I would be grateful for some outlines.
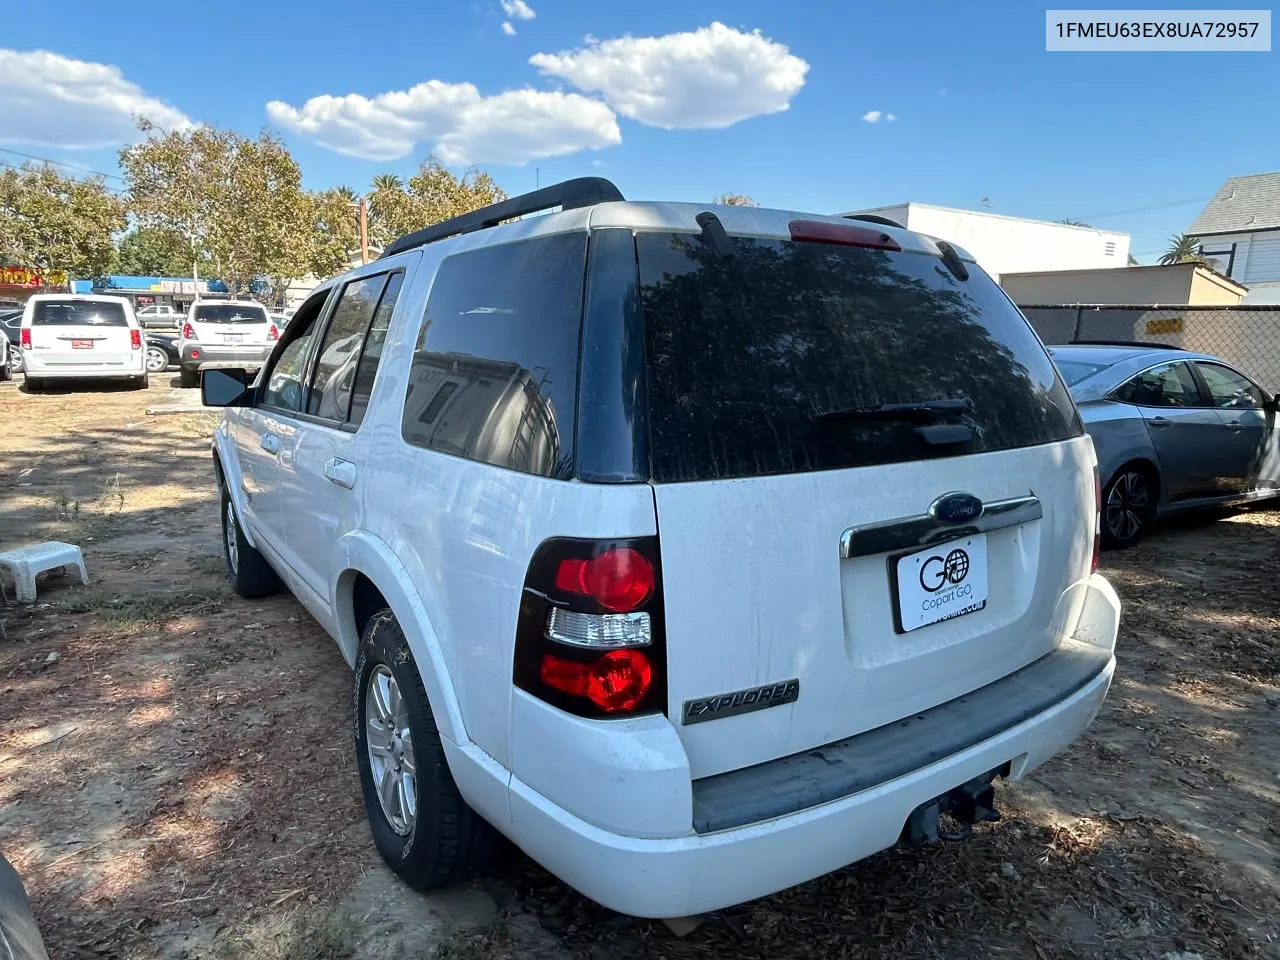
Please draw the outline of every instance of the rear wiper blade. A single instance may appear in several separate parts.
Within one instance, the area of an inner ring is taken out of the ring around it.
[[[973,404],[969,398],[957,398],[882,404],[874,406],[841,408],[816,414],[814,420],[856,420],[911,421],[930,420],[945,416],[954,416],[972,412]]]

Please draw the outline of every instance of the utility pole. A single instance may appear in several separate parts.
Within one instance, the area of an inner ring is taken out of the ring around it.
[[[367,211],[367,199],[361,198],[359,202],[359,228],[362,264],[367,264],[369,261],[368,224]]]

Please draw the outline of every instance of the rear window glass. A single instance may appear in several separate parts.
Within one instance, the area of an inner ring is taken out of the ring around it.
[[[990,278],[976,269],[967,281],[958,281],[935,256],[766,239],[734,238],[735,256],[720,257],[693,235],[641,234],[637,238],[647,354],[652,478],[659,482],[743,477],[844,468],[999,450],[1060,440],[1083,432],[1074,407],[1046,352],[1025,321]],[[880,415],[875,408],[940,400],[969,401],[969,412]],[[972,439],[962,444],[928,444],[917,429],[937,423],[968,425]]]
[[[1084,361],[1067,360],[1055,355],[1055,362],[1063,378],[1069,386],[1074,386],[1106,368],[1108,364],[1089,363]]]
[[[424,321],[415,345],[402,421],[402,436],[410,444],[527,473],[560,478],[571,477],[580,331],[587,234],[576,232],[454,254],[443,260],[431,287]]]
[[[40,301],[33,305],[31,326],[70,326],[74,325],[124,327],[128,326],[125,312],[121,304],[108,302],[80,301],[59,302],[55,301]]]
[[[194,307],[194,319],[199,322],[214,323],[243,323],[256,324],[267,323],[268,319],[265,309],[259,306],[240,304],[204,304]]]

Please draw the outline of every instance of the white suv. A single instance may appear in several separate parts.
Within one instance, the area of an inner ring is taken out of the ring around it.
[[[20,328],[20,347],[27,391],[42,389],[49,380],[74,378],[113,379],[127,378],[137,388],[148,387],[148,378],[143,338],[130,302],[125,298],[110,296],[49,294],[32,296],[24,307]]]
[[[1016,308],[963,250],[890,225],[750,208],[625,202],[612,184],[588,178],[512,199],[398,240],[380,259],[321,286],[295,316],[252,387],[238,371],[206,371],[205,403],[228,408],[213,441],[229,577],[246,598],[287,586],[334,637],[354,670],[356,750],[373,837],[384,859],[415,888],[452,882],[480,866],[499,831],[576,889],[620,912],[651,917],[685,916],[751,899],[838,868],[899,841],[937,838],[942,813],[963,825],[994,818],[993,780],[1021,777],[1079,736],[1101,705],[1111,680],[1120,603],[1096,568],[1098,504],[1093,450],[1056,368]]]
[[[280,330],[262,305],[253,301],[217,300],[202,300],[193,303],[181,328],[179,339],[180,382],[183,387],[194,387],[199,383],[200,370],[216,364],[261,364],[279,339]]]

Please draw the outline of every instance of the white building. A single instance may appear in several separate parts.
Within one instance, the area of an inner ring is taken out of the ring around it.
[[[1127,266],[1130,247],[1129,234],[989,213],[909,202],[901,204],[854,211],[842,215],[872,214],[888,218],[911,230],[949,241],[968,251],[984,269],[998,280],[1000,274],[1088,269]]]
[[[1201,252],[1218,271],[1249,288],[1243,303],[1250,304],[1280,304],[1280,172],[1233,177],[1227,181],[1186,231],[1199,239]]]

